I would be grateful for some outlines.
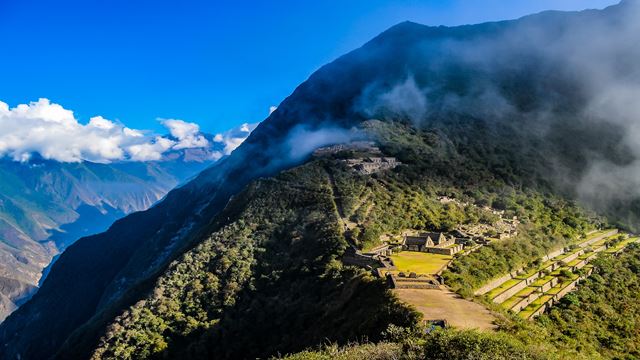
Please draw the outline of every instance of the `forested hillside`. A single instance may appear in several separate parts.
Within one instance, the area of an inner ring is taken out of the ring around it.
[[[405,125],[372,121],[363,124],[363,131],[373,137],[377,134],[394,134],[394,140],[379,139],[379,145],[406,163],[397,169],[368,176],[360,175],[344,165],[340,158],[351,158],[351,153],[340,153],[330,158],[320,158],[270,179],[257,181],[233,199],[217,217],[207,239],[173,263],[145,298],[118,316],[103,335],[93,358],[134,359],[159,357],[220,358],[249,358],[299,350],[327,339],[340,343],[365,339],[376,342],[391,325],[417,330],[419,317],[396,300],[386,289],[385,282],[339,261],[347,248],[375,245],[382,234],[398,233],[404,229],[441,229],[481,221],[474,207],[459,208],[436,201],[438,195],[445,194],[477,203],[504,203],[507,210],[521,216],[528,231],[512,241],[489,247],[497,260],[483,264],[467,281],[481,281],[504,270],[534,260],[539,253],[562,246],[572,238],[599,224],[574,204],[532,189],[525,193],[497,179],[484,169],[471,176],[474,182],[463,181],[460,173],[469,172],[468,160],[442,136],[430,131],[416,131]],[[341,217],[350,218],[361,226],[359,234],[344,234]],[[368,212],[360,213],[353,208],[368,208],[366,202],[373,203]],[[411,157],[417,153],[428,155]]]
[[[382,342],[299,356],[333,356],[331,352],[395,354],[406,357],[513,359],[604,356],[613,358],[628,350],[620,343],[633,338],[627,323],[608,324],[612,339],[584,334],[573,348],[561,339],[581,327],[569,319],[579,309],[570,305],[532,324],[495,308],[497,332],[437,331],[425,337],[419,314],[398,301],[382,279],[372,278],[372,272],[346,262],[345,255],[368,250],[408,230],[450,231],[462,225],[485,225],[497,222],[496,214],[519,222],[517,235],[491,242],[466,256],[457,256],[441,277],[454,290],[467,297],[490,278],[533,264],[549,251],[561,249],[593,230],[610,226],[633,232],[639,227],[638,194],[630,176],[636,160],[626,108],[611,113],[607,95],[638,80],[625,75],[637,73],[638,52],[628,41],[637,38],[634,1],[603,10],[574,13],[549,12],[513,21],[450,28],[401,23],[360,48],[319,69],[273,112],[236,151],[149,210],[124,218],[105,233],[78,241],[59,259],[39,293],[0,326],[2,357],[29,359],[56,358],[262,358],[312,349],[327,343]],[[320,157],[313,150],[329,145],[350,143],[361,140],[374,142],[379,157],[393,160],[387,168],[362,172],[349,161],[375,156],[340,150]],[[593,68],[583,61],[599,53],[610,54],[598,62],[603,78],[590,78]],[[626,40],[593,42],[604,35]],[[605,259],[596,273],[608,271]],[[601,340],[605,351],[594,353]]]
[[[640,356],[638,333],[639,293],[640,247],[636,246],[619,256],[608,255],[598,260],[595,265],[597,271],[575,292],[566,297],[561,304],[532,323],[514,318],[505,321],[500,331],[495,334],[485,334],[472,331],[439,330],[429,335],[416,334],[399,329],[388,330],[386,341],[378,344],[366,344],[343,347],[330,346],[321,350],[301,352],[284,358],[288,360],[307,359],[341,359],[345,360],[386,359],[477,359],[488,360],[511,359],[634,359]]]

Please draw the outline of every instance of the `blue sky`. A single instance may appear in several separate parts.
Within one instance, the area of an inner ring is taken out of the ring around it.
[[[359,46],[392,25],[405,20],[431,25],[454,25],[515,18],[547,9],[571,10],[605,7],[618,1],[592,0],[468,0],[464,1],[428,0],[423,1],[339,0],[305,1],[300,0],[234,1],[59,0],[55,1],[0,0],[0,37],[2,44],[0,55],[0,100],[12,106],[45,97],[71,110],[83,122],[96,115],[123,122],[129,127],[162,131],[157,118],[176,118],[198,123],[207,132],[219,132],[246,122],[262,121],[268,114],[269,106],[276,105],[288,95],[318,67]]]

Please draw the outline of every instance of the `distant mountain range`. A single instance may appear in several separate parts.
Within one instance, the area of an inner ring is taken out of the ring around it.
[[[224,151],[224,143],[214,141],[214,136],[204,135],[209,141],[209,147],[175,150],[165,153],[161,161],[135,162],[127,161],[104,164],[90,162],[68,163],[42,159],[36,154],[27,162],[18,162],[5,158],[0,160],[0,321],[31,297],[43,279],[43,270],[65,249],[79,238],[106,230],[114,221],[132,212],[146,210],[162,198],[172,189],[212,164]]]

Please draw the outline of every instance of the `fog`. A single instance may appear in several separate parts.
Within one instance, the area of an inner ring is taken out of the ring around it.
[[[553,11],[515,21],[484,26],[486,30],[475,33],[462,28],[454,35],[427,39],[415,43],[408,53],[405,75],[393,82],[383,75],[370,82],[355,102],[355,111],[366,117],[409,120],[418,126],[428,127],[434,119],[455,113],[462,114],[491,123],[512,125],[515,130],[539,141],[542,146],[557,147],[558,134],[563,134],[562,142],[575,142],[581,139],[596,139],[592,143],[574,144],[575,154],[558,154],[544,160],[555,170],[547,176],[559,186],[572,188],[576,197],[597,207],[608,206],[617,201],[640,195],[640,6],[638,1],[626,1],[621,5],[601,11],[588,11],[566,17]],[[572,156],[587,159],[578,170],[569,167],[567,158]]]

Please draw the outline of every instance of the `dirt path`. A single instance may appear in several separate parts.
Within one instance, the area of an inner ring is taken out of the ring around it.
[[[340,201],[337,200],[337,196],[338,192],[333,175],[329,169],[325,168],[324,170],[327,175],[329,186],[329,188],[331,192],[331,196],[338,212],[341,221],[344,223],[346,219],[345,218],[344,210]]]
[[[495,318],[488,309],[481,305],[464,299],[458,295],[446,289],[437,290],[433,289],[394,289],[393,292],[404,302],[414,306],[417,310],[423,314],[425,320],[435,320],[446,319],[449,325],[458,328],[468,329],[495,330],[496,326],[493,323]]]
[[[369,191],[365,191],[366,193],[363,197],[361,194],[360,198],[361,196],[359,203],[355,208],[353,212],[354,213],[355,213],[361,209],[369,200],[372,195]]]

